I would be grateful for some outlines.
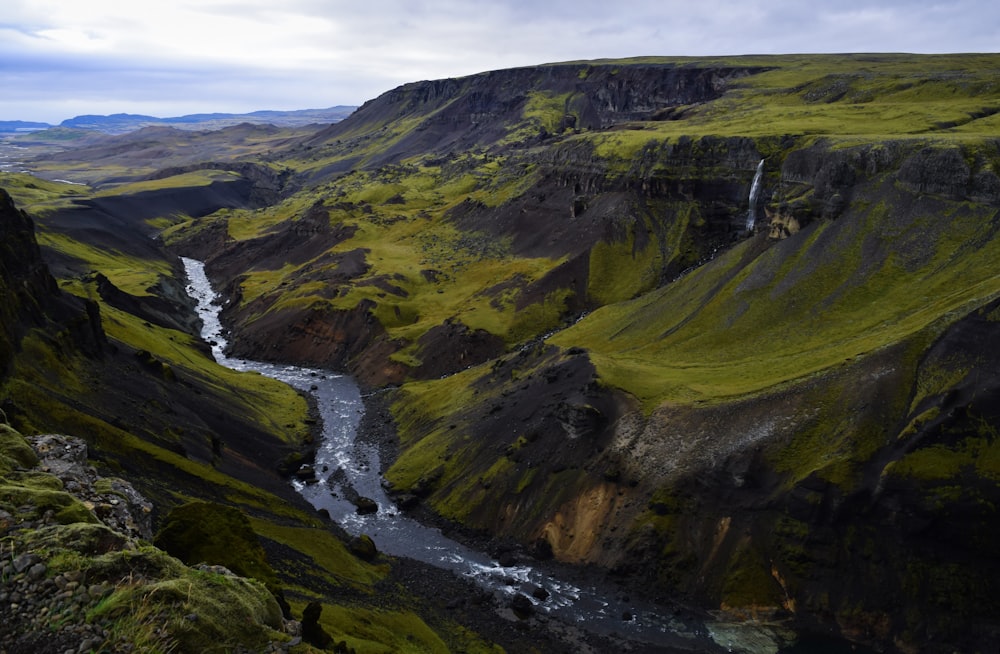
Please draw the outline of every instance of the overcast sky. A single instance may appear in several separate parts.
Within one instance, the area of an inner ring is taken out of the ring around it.
[[[3,0],[0,22],[0,120],[30,120],[54,123],[80,114],[141,113],[163,117],[202,112],[247,112],[260,109],[286,110],[359,104],[405,82],[459,76],[488,70],[568,60],[655,55],[721,55],[762,53],[897,52],[1000,52],[1000,4],[994,0],[743,0],[284,0]]]

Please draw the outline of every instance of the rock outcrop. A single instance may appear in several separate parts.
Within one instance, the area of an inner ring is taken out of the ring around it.
[[[4,298],[0,305],[0,380],[7,373],[23,335],[31,328],[49,326],[72,342],[83,351],[95,355],[101,352],[106,340],[101,326],[97,305],[61,293],[42,258],[34,233],[34,223],[28,215],[16,207],[7,192],[0,188],[0,297]]]
[[[126,480],[98,476],[96,469],[88,463],[88,450],[85,440],[64,435],[44,434],[28,437],[28,441],[38,457],[38,469],[52,475],[61,481],[65,490],[78,499],[108,527],[132,539],[151,540],[153,535],[151,522],[152,504],[145,498]]]
[[[68,651],[130,652],[150,648],[198,651],[211,647],[264,651],[287,651],[281,612],[275,600],[262,584],[215,569],[194,570],[145,543],[150,531],[150,504],[125,480],[100,477],[87,462],[87,447],[81,439],[60,435],[40,435],[27,440],[6,425],[0,424],[2,450],[17,456],[0,458],[0,532],[5,548],[0,570],[0,649],[9,652],[61,653]]]

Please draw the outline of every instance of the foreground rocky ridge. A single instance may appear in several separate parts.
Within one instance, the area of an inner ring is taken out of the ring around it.
[[[72,652],[197,651],[220,646],[229,651],[284,651],[301,640],[285,634],[280,607],[262,583],[236,576],[221,567],[190,568],[145,542],[151,539],[150,504],[127,481],[99,477],[88,463],[86,444],[78,438],[47,434],[26,439],[5,425],[0,425],[4,453],[0,518],[5,553],[0,586],[0,618],[4,625],[0,646],[5,652]]]

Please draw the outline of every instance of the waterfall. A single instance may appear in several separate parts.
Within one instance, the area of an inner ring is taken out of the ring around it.
[[[754,230],[756,219],[756,206],[759,194],[761,180],[763,175],[764,167],[764,159],[761,159],[757,167],[751,186],[749,196],[749,206],[746,224],[746,231],[751,234]]]

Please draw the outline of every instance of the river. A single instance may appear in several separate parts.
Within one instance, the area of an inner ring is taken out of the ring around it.
[[[442,568],[475,581],[508,603],[519,592],[532,602],[536,611],[603,635],[614,634],[640,643],[699,651],[722,651],[767,654],[778,653],[789,634],[771,626],[752,623],[701,622],[673,615],[659,605],[639,603],[562,580],[538,566],[503,566],[485,554],[471,549],[445,536],[441,531],[411,519],[397,508],[382,486],[381,465],[377,448],[356,438],[357,428],[365,408],[360,390],[350,377],[318,369],[237,359],[226,356],[227,340],[218,316],[221,307],[201,262],[183,257],[188,279],[187,292],[198,302],[197,311],[203,322],[202,336],[211,346],[216,362],[236,370],[253,371],[275,378],[313,396],[320,414],[322,433],[314,464],[316,481],[291,480],[296,490],[318,510],[325,509],[336,523],[353,535],[368,534],[383,553],[398,557],[406,557]],[[351,498],[351,490],[376,502],[377,512],[360,516]],[[531,594],[540,587],[549,595],[542,601]]]
[[[28,149],[25,147],[13,144],[8,138],[0,138],[0,172],[8,172],[12,173],[27,172],[24,168],[21,160],[25,155]]]

